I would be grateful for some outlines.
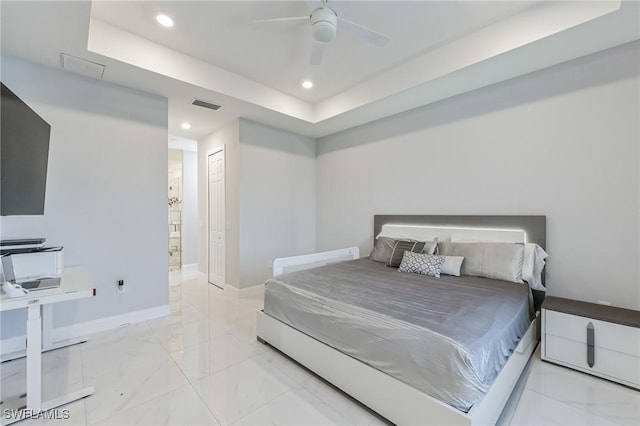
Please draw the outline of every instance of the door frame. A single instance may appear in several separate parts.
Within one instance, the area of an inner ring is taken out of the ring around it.
[[[207,151],[206,162],[206,187],[207,209],[206,213],[207,221],[207,282],[212,285],[224,290],[226,286],[226,249],[227,245],[226,234],[226,170],[226,156],[225,145]],[[210,179],[209,160],[210,156],[214,155],[222,152],[222,159],[224,167],[224,193],[222,198],[223,204],[223,218],[222,222],[223,224],[222,231],[224,243],[225,256],[225,260],[222,265],[223,269],[224,282],[221,284],[217,284],[210,281],[211,271],[210,259],[211,243],[211,219],[210,184]]]

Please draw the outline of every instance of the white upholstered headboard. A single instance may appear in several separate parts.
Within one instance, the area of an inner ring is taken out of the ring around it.
[[[402,238],[413,239],[421,241],[467,241],[465,242],[475,241],[517,243],[528,243],[526,230],[520,229],[471,227],[446,226],[416,225],[397,224],[388,223],[383,225],[380,234],[392,238]]]

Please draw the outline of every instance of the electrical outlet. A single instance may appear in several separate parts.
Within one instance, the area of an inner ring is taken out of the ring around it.
[[[126,289],[125,288],[124,280],[118,280],[117,283],[117,292],[120,293],[125,293]]]

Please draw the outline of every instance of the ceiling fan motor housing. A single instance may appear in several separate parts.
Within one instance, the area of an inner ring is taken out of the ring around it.
[[[319,8],[312,12],[311,18],[312,22],[312,33],[313,37],[317,42],[326,43],[330,42],[335,38],[337,25],[337,16],[336,12],[329,8]]]

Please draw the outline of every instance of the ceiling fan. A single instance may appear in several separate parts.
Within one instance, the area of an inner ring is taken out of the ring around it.
[[[253,21],[257,24],[264,24],[291,23],[307,21],[311,22],[312,36],[314,41],[311,56],[310,63],[314,65],[321,64],[325,46],[335,38],[339,23],[340,25],[340,30],[346,32],[350,33],[371,44],[378,47],[383,47],[390,39],[385,35],[343,18],[339,17],[337,13],[331,8],[327,6],[327,0],[321,0],[320,7],[315,8],[310,15],[305,16],[268,19]]]

